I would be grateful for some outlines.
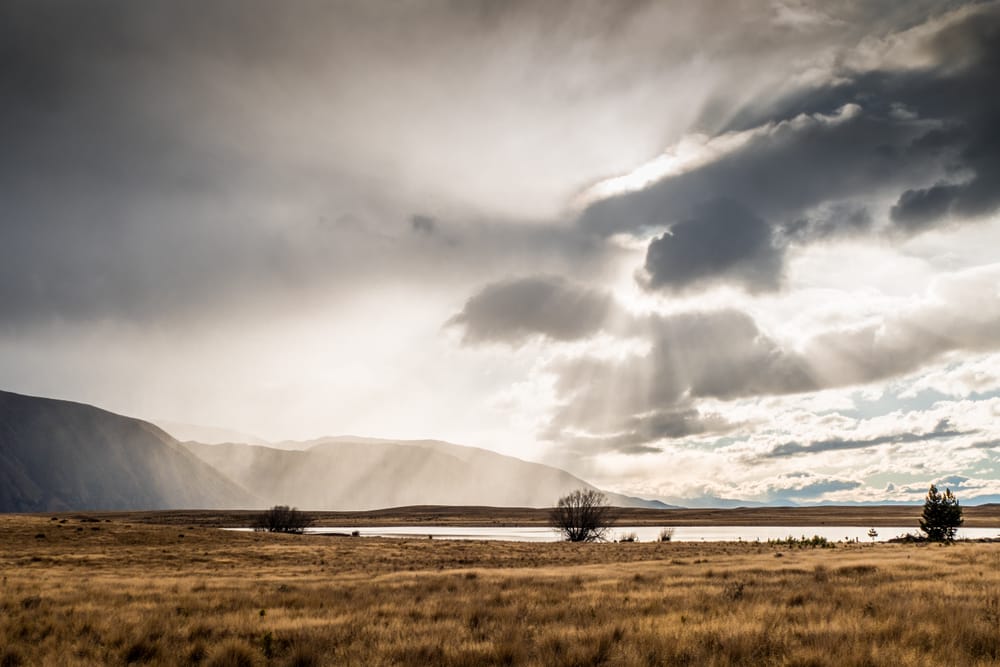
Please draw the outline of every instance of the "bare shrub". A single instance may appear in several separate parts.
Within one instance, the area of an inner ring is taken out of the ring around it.
[[[568,542],[583,542],[604,541],[613,523],[605,494],[593,489],[578,489],[559,499],[557,505],[550,511],[550,525],[559,531]]]
[[[660,530],[658,537],[658,541],[663,542],[671,542],[674,534],[675,528],[673,527],[665,527]]]
[[[276,505],[257,516],[253,523],[253,530],[260,532],[275,532],[301,534],[312,522],[312,518],[306,513],[295,508],[284,505]]]

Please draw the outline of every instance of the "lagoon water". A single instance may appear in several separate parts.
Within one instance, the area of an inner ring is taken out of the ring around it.
[[[547,527],[474,527],[426,525],[422,526],[360,527],[310,527],[307,532],[313,534],[333,533],[348,534],[357,531],[364,537],[422,538],[473,540],[495,540],[529,542],[554,542],[560,539],[557,532]],[[740,541],[749,542],[820,536],[832,541],[871,541],[866,527],[848,526],[799,526],[793,527],[771,526],[679,526],[674,529],[672,540],[677,541]],[[614,539],[634,533],[640,542],[657,541],[662,528],[658,526],[616,526],[609,532],[609,538]],[[1000,538],[1000,528],[963,528],[958,531],[958,539]],[[876,541],[883,541],[909,533],[918,533],[916,526],[904,527],[878,527]]]

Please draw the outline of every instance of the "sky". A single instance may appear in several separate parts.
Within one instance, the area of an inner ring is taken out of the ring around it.
[[[1000,95],[1000,2],[727,1],[683,2],[522,1],[268,2],[249,0],[111,2],[15,0],[0,4],[0,389],[80,401],[143,418],[230,428],[272,441],[344,434],[396,438],[437,438],[560,466],[607,490],[684,503],[914,502],[936,481],[969,503],[1000,498]]]

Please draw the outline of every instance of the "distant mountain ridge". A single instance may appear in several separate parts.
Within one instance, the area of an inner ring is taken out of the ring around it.
[[[272,504],[293,504],[305,509],[370,509],[427,504],[546,507],[572,489],[595,487],[565,471],[480,449],[431,440],[397,441],[347,436],[323,438],[303,443],[279,443],[276,447],[300,446],[305,449],[293,450],[238,443],[215,445],[179,441],[152,423],[110,412],[85,404],[0,391],[0,512],[27,512],[84,510],[217,509],[266,507]],[[608,493],[610,503],[618,506],[666,508],[664,503]]]
[[[411,505],[482,505],[504,507],[544,507],[553,505],[559,497],[575,489],[595,487],[565,471],[543,464],[533,463],[487,450],[432,440],[392,440],[339,436],[300,442],[282,442],[275,448],[232,443],[213,445],[191,442],[184,443],[191,451],[238,483],[273,501],[309,509],[364,510]],[[617,506],[667,508],[666,504],[608,493],[609,502]]]
[[[161,429],[147,422],[115,414],[86,404],[27,396],[0,391],[0,512],[30,512],[87,509],[116,510],[186,508],[232,508],[252,506],[260,503],[254,496],[196,457]]]
[[[391,443],[412,446],[427,447],[443,453],[449,454],[467,462],[498,463],[502,460],[508,464],[515,462],[520,465],[535,466],[559,472],[572,478],[576,484],[570,491],[583,487],[592,489],[596,487],[570,473],[555,467],[527,461],[481,448],[428,439],[412,440],[396,440],[348,435],[341,435],[316,439],[308,442],[313,450],[318,447],[328,448],[337,443]],[[607,497],[610,504],[623,507],[642,507],[656,509],[668,509],[680,507],[657,500],[645,499],[601,490]],[[543,503],[540,507],[554,505],[555,500]],[[277,446],[284,447],[292,444],[286,441]]]
[[[157,426],[180,442],[193,441],[209,444],[222,444],[230,442],[238,442],[252,445],[271,446],[271,443],[255,435],[241,432],[223,427],[211,426],[205,426],[157,419],[148,421]]]

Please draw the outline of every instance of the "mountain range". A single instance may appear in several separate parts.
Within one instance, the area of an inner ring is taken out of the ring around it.
[[[267,446],[243,443],[206,444],[193,441],[181,442],[156,425],[80,403],[0,392],[0,512],[27,512],[70,510],[103,510],[249,508],[286,504],[314,510],[359,510],[421,504],[545,507],[572,489],[595,487],[563,470],[475,448],[432,440],[401,441],[345,436]],[[619,506],[666,508],[664,503],[608,493],[609,503]]]
[[[359,510],[422,504],[537,507],[550,506],[561,496],[575,489],[593,486],[561,469],[498,454],[492,451],[433,440],[410,440],[398,441],[350,436],[338,436],[303,442],[282,442],[274,448],[233,443],[212,445],[190,442],[182,443],[192,452],[234,481],[263,497],[302,507]],[[611,504],[619,506],[668,507],[661,503],[606,492]]]
[[[147,422],[119,415],[84,404],[0,392],[0,511],[30,512],[87,509],[237,508],[258,504],[254,496],[193,454],[163,430]]]

